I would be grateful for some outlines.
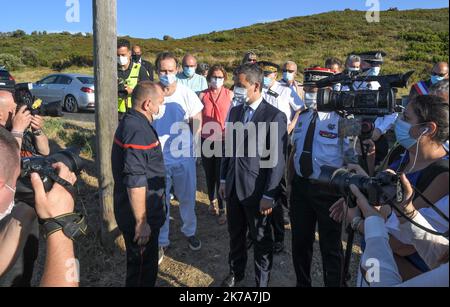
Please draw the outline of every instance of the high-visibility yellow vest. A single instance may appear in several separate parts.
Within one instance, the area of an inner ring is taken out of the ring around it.
[[[125,84],[129,87],[133,89],[137,86],[139,79],[139,75],[141,67],[141,64],[138,64],[134,63],[129,76],[125,81]],[[131,94],[125,99],[119,98],[118,103],[118,112],[121,113],[126,113],[128,109],[132,109],[132,101]]]

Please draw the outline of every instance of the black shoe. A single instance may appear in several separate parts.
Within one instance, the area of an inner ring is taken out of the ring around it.
[[[279,254],[283,252],[285,247],[283,242],[275,242],[274,245],[274,254]]]
[[[231,288],[236,287],[238,283],[242,281],[245,278],[243,277],[241,278],[237,278],[234,274],[230,274],[230,275],[226,277],[226,278],[222,283],[221,287],[226,288]]]

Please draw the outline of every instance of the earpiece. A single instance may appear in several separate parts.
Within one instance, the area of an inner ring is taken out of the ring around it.
[[[429,132],[431,130],[428,128],[426,128],[422,134],[423,135]]]

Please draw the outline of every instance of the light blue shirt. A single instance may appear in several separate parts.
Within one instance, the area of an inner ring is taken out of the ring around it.
[[[178,83],[183,85],[189,88],[193,91],[198,95],[207,89],[208,89],[208,86],[206,78],[200,75],[196,74],[191,78],[188,78],[184,73],[180,73],[177,75]]]

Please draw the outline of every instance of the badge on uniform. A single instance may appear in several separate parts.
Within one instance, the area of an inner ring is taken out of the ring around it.
[[[334,124],[329,124],[328,127],[329,130],[335,130],[336,129],[336,125]]]
[[[339,136],[338,135],[337,133],[333,133],[328,131],[320,131],[320,136],[324,137],[325,138],[331,139],[335,139]]]

